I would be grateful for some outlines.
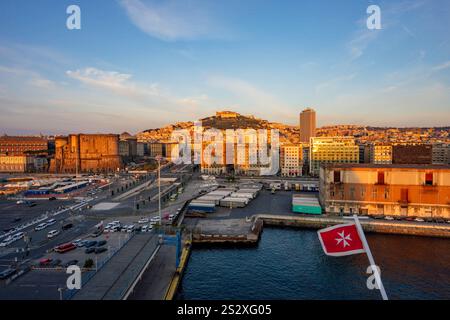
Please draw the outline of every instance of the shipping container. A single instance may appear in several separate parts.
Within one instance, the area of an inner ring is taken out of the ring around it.
[[[222,199],[220,202],[220,206],[225,207],[239,208],[244,207],[249,203],[248,199],[244,198],[234,198],[229,197]]]
[[[294,194],[292,198],[292,211],[296,213],[315,214],[322,214],[322,209],[318,200],[317,197],[312,196],[310,195],[298,194]]]

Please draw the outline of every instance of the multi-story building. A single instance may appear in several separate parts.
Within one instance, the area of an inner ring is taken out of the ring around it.
[[[314,176],[318,176],[320,167],[321,165],[329,163],[359,163],[359,146],[355,143],[355,139],[352,137],[312,137],[310,145],[310,174]]]
[[[165,154],[165,147],[164,143],[158,142],[154,142],[148,144],[149,153],[150,157],[164,156]]]
[[[4,155],[0,155],[0,172],[17,173],[23,173],[30,172],[34,171],[34,157],[22,155],[23,156]]]
[[[40,137],[28,136],[0,136],[0,154],[3,154],[11,156],[37,155],[46,155],[48,152],[48,140]]]
[[[393,146],[392,155],[392,164],[422,164],[426,165],[428,164],[432,164],[432,145],[423,144],[409,145],[398,144]]]
[[[137,142],[137,154],[135,154],[139,157],[143,157],[144,156],[146,152],[145,151],[146,144],[142,142]]]
[[[393,149],[392,145],[384,144],[371,144],[370,147],[370,163],[375,164],[392,164],[392,155]]]
[[[450,166],[416,165],[394,165],[352,164],[332,164],[321,167],[320,172],[320,179],[319,184],[320,194],[319,198],[324,211],[331,213],[373,215],[381,215],[450,218]]]
[[[448,144],[441,143],[439,144],[433,144],[432,149],[432,164],[441,165],[446,165],[450,164],[450,145]]]
[[[310,142],[310,138],[315,137],[316,133],[316,112],[312,109],[311,108],[307,108],[300,113],[300,142],[308,143]]]
[[[115,134],[72,134],[68,136],[55,137],[55,159],[51,161],[50,172],[63,173],[90,172],[111,172],[116,171],[122,167],[121,158],[119,152],[119,136]]]
[[[281,175],[287,177],[293,177],[302,176],[303,160],[303,149],[301,144],[286,144],[281,146],[280,151],[280,155]]]
[[[222,134],[215,138],[218,140],[203,140],[201,146],[201,172],[207,174],[219,175],[220,174],[233,174],[255,176],[272,174],[272,166],[279,165],[279,163],[275,164],[271,162],[275,160],[270,156],[273,152],[271,142],[271,133],[269,129],[264,136],[264,139],[253,129],[236,131],[234,135],[227,135],[225,129],[218,131]]]

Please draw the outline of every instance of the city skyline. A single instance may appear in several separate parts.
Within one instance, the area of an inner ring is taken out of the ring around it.
[[[366,29],[366,7],[374,2],[333,3],[321,2],[283,3],[249,1],[245,3],[196,1],[190,3],[120,0],[101,5],[86,1],[77,1],[81,9],[82,30],[67,30],[66,25],[66,9],[72,1],[49,1],[31,3],[24,1],[5,1],[1,3],[0,24],[3,31],[0,40],[0,105],[2,134],[66,134],[72,132],[138,132],[180,121],[190,121],[210,115],[219,110],[230,110],[294,126],[298,124],[298,113],[309,106],[318,112],[318,127],[337,124],[355,124],[386,127],[434,127],[448,126],[448,107],[450,103],[450,42],[448,37],[450,6],[447,1],[378,1],[382,15],[382,30]]]

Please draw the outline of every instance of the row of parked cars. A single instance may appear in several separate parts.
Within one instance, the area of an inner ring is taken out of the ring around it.
[[[18,232],[14,234],[9,236],[6,238],[1,242],[0,243],[0,247],[5,247],[21,239],[23,239],[25,235],[24,232]]]

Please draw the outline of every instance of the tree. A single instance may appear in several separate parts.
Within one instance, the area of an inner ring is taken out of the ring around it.
[[[90,258],[86,260],[84,264],[84,268],[92,268],[94,265],[94,261]]]

